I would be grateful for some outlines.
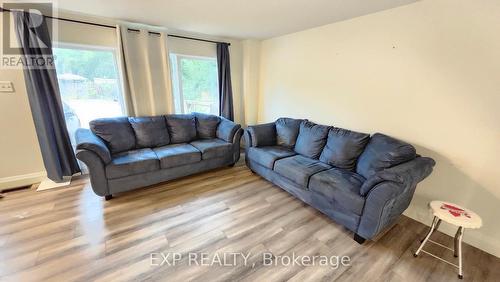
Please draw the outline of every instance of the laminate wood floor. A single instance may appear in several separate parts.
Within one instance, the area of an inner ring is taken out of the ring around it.
[[[40,192],[33,189],[8,193],[0,202],[0,281],[123,281],[127,280],[204,281],[334,281],[459,281],[455,269],[426,255],[414,258],[412,253],[427,230],[425,225],[403,216],[383,237],[360,246],[352,238],[353,234],[282,190],[250,172],[241,161],[235,167],[221,169],[117,195],[108,203],[93,193],[87,178],[83,177],[74,181],[71,187]],[[500,259],[467,245],[464,248],[465,281],[500,281]],[[349,266],[306,266],[297,264],[265,266],[263,255],[273,253],[275,262],[286,256],[333,257],[350,256]],[[453,238],[437,232],[433,240],[450,245]],[[438,254],[444,254],[443,250],[430,245],[427,249]],[[222,260],[226,253],[226,266],[218,265],[217,255]],[[208,263],[215,260],[216,265],[197,265],[193,262]],[[240,252],[247,256],[246,265],[243,257],[230,254]],[[447,251],[447,259],[453,259],[451,252]],[[179,260],[173,265],[173,255]]]

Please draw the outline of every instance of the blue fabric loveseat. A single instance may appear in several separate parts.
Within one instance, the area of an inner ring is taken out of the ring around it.
[[[391,226],[409,205],[417,184],[431,173],[435,164],[434,159],[418,156],[413,146],[397,139],[378,133],[373,136],[340,128],[316,124],[306,120],[286,118],[280,118],[276,122],[252,126],[249,126],[245,132],[246,154],[246,164],[250,169],[326,215],[355,233],[353,238],[360,243],[373,238],[387,227]]]
[[[76,133],[77,147],[76,155],[79,160],[83,161],[89,170],[91,184],[94,191],[98,196],[103,196],[108,200],[116,193],[127,191],[208,170],[224,166],[233,165],[240,159],[240,141],[243,131],[240,125],[221,117],[197,113],[189,114],[146,117],[126,117],[97,119],[90,122],[90,129],[78,129]]]

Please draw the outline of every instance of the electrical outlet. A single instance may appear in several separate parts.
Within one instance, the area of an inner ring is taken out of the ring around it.
[[[13,83],[10,81],[0,81],[0,92],[4,92],[9,93],[15,92],[14,91]]]

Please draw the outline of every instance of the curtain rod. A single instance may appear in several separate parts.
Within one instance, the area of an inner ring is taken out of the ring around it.
[[[219,43],[227,44],[229,47],[231,44],[232,43],[224,42],[215,41],[204,39],[196,38],[184,36],[178,35],[169,34],[168,36],[177,38],[184,39],[192,40],[205,42],[218,44]]]
[[[55,17],[43,15],[44,17],[52,19],[70,22],[84,24],[96,26],[101,27],[116,29],[116,26],[109,25],[90,22],[71,19],[65,18]],[[169,34],[166,36],[177,38],[190,40],[199,41],[218,44],[219,43],[227,44],[230,46],[231,44],[227,42],[223,42],[215,41],[204,39],[185,36]],[[11,10],[0,7],[0,11],[3,12],[11,12]],[[153,32],[152,32],[150,33],[157,34]]]

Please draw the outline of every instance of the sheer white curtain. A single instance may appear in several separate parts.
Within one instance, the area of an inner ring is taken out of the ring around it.
[[[124,93],[128,116],[143,116],[169,114],[173,112],[173,103],[167,44],[167,36],[164,32],[140,26],[117,25],[117,32],[119,56],[118,60],[121,65]]]

